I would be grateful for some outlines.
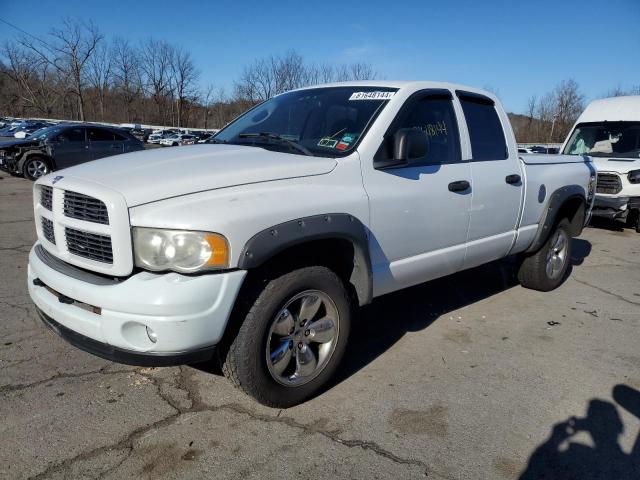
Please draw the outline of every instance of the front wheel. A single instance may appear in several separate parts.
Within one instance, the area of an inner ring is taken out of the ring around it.
[[[23,176],[28,179],[34,181],[43,176],[50,173],[51,169],[48,161],[42,157],[37,156],[31,157],[26,160],[23,166]]]
[[[568,220],[562,219],[542,247],[535,253],[522,258],[520,262],[517,275],[519,281],[523,287],[541,291],[549,291],[558,287],[564,280],[570,262],[571,252],[571,243],[570,226]]]
[[[350,329],[351,317],[351,306],[348,293],[343,283],[335,273],[325,267],[313,266],[298,269],[269,281],[259,294],[245,317],[235,337],[219,349],[223,371],[232,383],[264,405],[280,408],[293,406],[316,394],[328,381],[336,369],[344,353]]]

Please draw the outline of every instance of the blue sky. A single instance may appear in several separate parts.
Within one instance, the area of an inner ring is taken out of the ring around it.
[[[393,2],[366,1],[280,2],[147,1],[39,0],[26,10],[22,1],[0,0],[0,17],[38,36],[44,35],[60,18],[68,16],[93,20],[107,37],[120,36],[136,41],[152,36],[180,45],[189,50],[202,73],[201,83],[225,87],[229,93],[243,67],[255,58],[295,49],[309,61],[339,64],[360,61],[371,62],[381,78],[453,81],[496,90],[509,111],[524,112],[527,100],[532,94],[543,95],[563,79],[574,78],[589,99],[601,96],[615,86],[629,87],[640,83],[640,0],[546,0],[478,1],[456,0]],[[0,41],[11,39],[17,32],[0,22]]]

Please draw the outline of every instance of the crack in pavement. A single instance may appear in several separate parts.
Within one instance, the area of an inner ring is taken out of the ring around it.
[[[571,277],[574,281],[583,285],[588,286],[604,293],[612,296],[620,300],[629,304],[640,306],[640,302],[636,302],[628,299],[618,294],[612,292],[600,287],[589,283],[579,279],[575,275]]]
[[[74,378],[81,378],[81,377],[99,374],[104,375],[112,375],[122,373],[131,373],[133,370],[118,370],[110,371],[105,369],[108,367],[101,367],[100,369],[87,372],[77,373],[59,373],[45,379],[26,384],[13,384],[0,386],[0,395],[4,395],[4,394],[36,387],[45,383],[61,379]]]
[[[46,478],[55,473],[70,469],[77,461],[90,460],[105,452],[117,450],[123,450],[127,452],[123,459],[99,474],[98,478],[103,478],[124,464],[131,456],[135,449],[134,443],[149,432],[167,426],[171,425],[184,415],[206,412],[214,412],[225,410],[248,417],[253,420],[262,422],[283,424],[291,428],[298,429],[309,435],[318,434],[333,442],[348,448],[359,448],[384,458],[396,464],[419,467],[426,476],[448,480],[452,478],[440,472],[435,471],[422,461],[410,458],[403,458],[385,449],[374,442],[363,440],[349,440],[340,438],[337,432],[323,430],[314,426],[301,423],[290,417],[280,416],[281,411],[275,416],[260,414],[234,403],[230,403],[217,406],[206,405],[201,399],[197,385],[193,379],[193,372],[189,373],[181,365],[178,375],[173,376],[173,382],[158,378],[138,370],[133,371],[150,380],[156,388],[159,397],[175,410],[174,414],[167,416],[148,425],[140,427],[130,432],[123,438],[114,443],[81,453],[73,457],[49,466],[42,472],[29,478],[36,480]],[[186,393],[192,405],[187,408],[182,408],[162,393],[162,386],[167,383],[176,388]],[[131,369],[126,372],[131,373]]]

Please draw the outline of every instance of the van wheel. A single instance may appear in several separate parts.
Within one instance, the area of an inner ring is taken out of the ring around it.
[[[237,387],[264,405],[279,408],[291,407],[313,396],[324,386],[334,373],[343,356],[349,335],[351,319],[351,305],[345,285],[335,273],[324,267],[314,266],[297,269],[267,282],[244,318],[235,337],[222,345],[218,352],[224,374]]]
[[[569,230],[569,223],[567,219],[563,219],[556,227],[542,247],[535,253],[522,258],[519,265],[517,276],[521,285],[526,288],[542,291],[549,291],[558,287],[564,280],[570,262],[571,252],[571,236]]]
[[[636,209],[629,211],[628,215],[627,216],[627,226],[630,228],[634,228],[637,233],[640,233],[640,210]]]
[[[24,177],[30,180],[34,181],[43,176],[50,173],[51,169],[48,160],[42,157],[38,156],[33,156],[28,158],[25,162],[23,166],[22,172]]]

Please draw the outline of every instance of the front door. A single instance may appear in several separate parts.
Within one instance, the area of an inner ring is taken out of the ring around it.
[[[388,168],[363,165],[364,184],[370,200],[370,246],[372,257],[375,295],[379,295],[458,271],[463,266],[471,203],[471,188],[458,188],[466,182],[471,183],[470,163],[462,161],[459,127],[450,91],[445,90],[426,90],[410,97],[397,115],[375,157],[375,164],[380,165],[393,158],[394,133],[401,128],[418,128],[428,136],[430,146],[427,155],[419,161],[405,166]]]

